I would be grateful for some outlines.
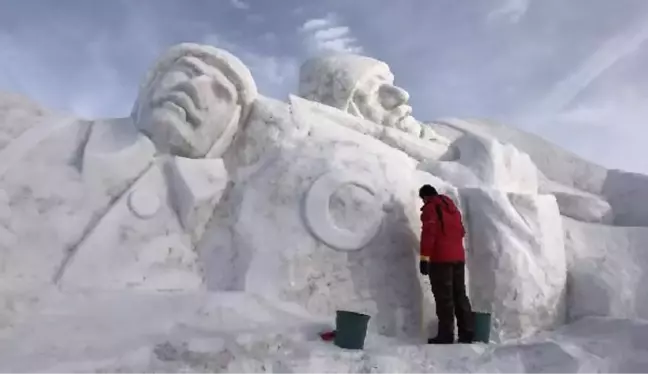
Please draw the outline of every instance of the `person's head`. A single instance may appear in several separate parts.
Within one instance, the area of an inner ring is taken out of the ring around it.
[[[132,116],[138,129],[151,138],[159,151],[185,157],[198,158],[203,157],[217,144],[219,149],[226,150],[240,122],[244,121],[257,94],[257,89],[250,72],[240,60],[226,51],[212,47],[188,43],[184,43],[172,47],[159,58],[144,80],[132,112]]]
[[[432,198],[439,195],[436,189],[430,185],[428,184],[424,184],[419,190],[419,197],[425,202]]]
[[[328,56],[314,58],[305,62],[300,68],[299,91],[299,96],[334,107],[385,126],[402,128],[407,127],[407,122],[415,121],[411,116],[411,108],[408,104],[409,94],[401,88],[394,85],[394,77],[387,64],[369,57],[350,54],[336,54]]]

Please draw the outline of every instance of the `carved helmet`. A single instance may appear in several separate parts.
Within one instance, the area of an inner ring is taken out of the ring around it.
[[[299,97],[325,104],[342,110],[347,111],[354,93],[359,83],[365,78],[374,74],[380,74],[393,79],[389,66],[384,62],[368,57],[351,54],[335,54],[331,55],[313,58],[302,64],[299,75]]]
[[[238,94],[238,104],[242,107],[241,120],[245,119],[251,108],[251,106],[258,94],[255,82],[249,70],[241,60],[227,51],[211,46],[192,43],[181,43],[171,47],[157,59],[153,67],[149,70],[140,86],[139,94],[132,111],[132,116],[137,120],[139,113],[140,102],[143,96],[148,95],[148,91],[155,80],[167,71],[181,58],[187,56],[194,56],[219,69],[232,83],[237,88]]]

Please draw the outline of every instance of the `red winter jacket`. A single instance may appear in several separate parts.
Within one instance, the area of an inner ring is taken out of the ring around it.
[[[463,243],[463,238],[465,234],[465,230],[463,226],[461,214],[452,200],[447,196],[440,194],[428,200],[421,209],[422,232],[421,235],[420,252],[421,260],[433,262],[460,262],[465,261],[465,253]]]

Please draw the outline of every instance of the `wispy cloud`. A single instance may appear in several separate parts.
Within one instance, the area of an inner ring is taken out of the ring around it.
[[[242,0],[230,0],[230,4],[234,7],[241,10],[246,10],[250,8],[249,4]]]
[[[498,7],[490,12],[487,16],[487,21],[490,23],[504,21],[508,23],[517,23],[521,21],[527,12],[530,6],[531,0],[498,0],[502,5]]]
[[[328,19],[325,19],[320,18],[316,19],[311,19],[305,22],[302,27],[302,31],[311,31],[319,28],[323,28],[329,26],[330,22]]]
[[[299,32],[303,35],[306,46],[309,53],[314,54],[325,52],[338,52],[363,53],[363,48],[359,44],[357,40],[348,26],[340,25],[338,18],[335,14],[329,13],[325,18],[316,18],[308,20],[299,28]]]
[[[558,112],[567,106],[594,81],[607,70],[623,58],[636,52],[648,38],[648,24],[643,18],[636,24],[603,42],[600,48],[598,49],[564,79],[558,82],[534,111],[539,114],[550,115]]]

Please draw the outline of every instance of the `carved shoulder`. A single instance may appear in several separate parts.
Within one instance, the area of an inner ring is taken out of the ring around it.
[[[42,122],[46,117],[55,115],[26,97],[17,94],[0,92],[0,151],[27,130],[32,127]]]

